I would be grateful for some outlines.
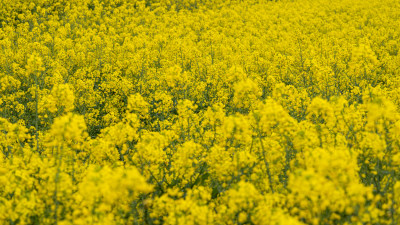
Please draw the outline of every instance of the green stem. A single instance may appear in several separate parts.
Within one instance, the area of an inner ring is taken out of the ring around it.
[[[263,155],[263,159],[267,170],[268,180],[269,180],[270,188],[272,192],[273,194],[274,192],[272,180],[272,178],[270,170],[268,161],[266,159],[265,154],[265,150],[262,139],[260,130],[258,133],[258,134],[262,150]]]
[[[38,99],[39,101],[38,94],[38,81],[37,72],[35,75],[35,130],[36,148],[37,152],[39,152],[39,145],[38,128],[38,120],[39,122],[38,113]]]

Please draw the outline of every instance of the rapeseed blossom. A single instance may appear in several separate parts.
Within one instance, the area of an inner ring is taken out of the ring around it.
[[[333,224],[400,224],[400,2],[396,0],[284,0],[272,1],[250,0],[31,0],[1,0],[0,5],[0,224]]]

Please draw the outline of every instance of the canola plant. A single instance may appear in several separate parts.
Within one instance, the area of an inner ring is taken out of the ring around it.
[[[0,0],[0,224],[283,224],[400,224],[400,1],[396,0],[227,0]]]

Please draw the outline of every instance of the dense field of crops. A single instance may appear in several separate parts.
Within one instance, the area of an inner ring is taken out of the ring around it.
[[[0,224],[312,224],[399,224],[400,218],[400,0],[244,0],[0,0]]]

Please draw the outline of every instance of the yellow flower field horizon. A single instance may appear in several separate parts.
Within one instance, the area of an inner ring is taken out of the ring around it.
[[[400,0],[247,0],[1,0],[0,8],[0,224],[272,224],[400,224]]]

